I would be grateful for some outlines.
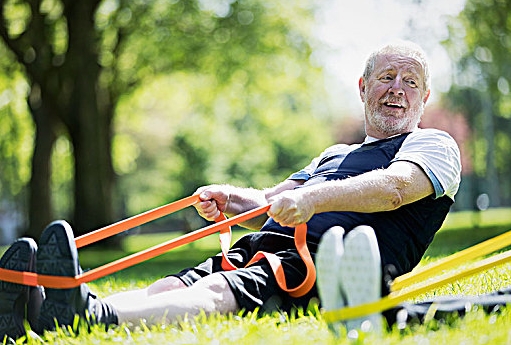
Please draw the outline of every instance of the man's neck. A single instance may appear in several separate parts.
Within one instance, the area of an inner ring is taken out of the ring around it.
[[[363,143],[364,144],[366,144],[381,140],[392,138],[400,135],[405,133],[399,133],[394,135],[393,135],[383,138],[379,138],[373,137],[369,135],[366,135],[366,137]]]

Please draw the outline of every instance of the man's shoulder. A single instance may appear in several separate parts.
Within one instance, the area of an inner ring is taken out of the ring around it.
[[[450,134],[443,130],[442,130],[435,128],[417,128],[417,129],[413,131],[410,135],[411,137],[415,136],[419,137],[426,136],[438,136],[451,137]]]
[[[429,140],[437,141],[445,143],[450,143],[456,145],[455,141],[451,135],[445,131],[439,129],[433,128],[418,128],[409,134],[406,141],[431,141]]]
[[[413,152],[417,154],[424,155],[440,154],[443,155],[447,154],[459,160],[460,152],[458,144],[451,135],[444,131],[434,128],[421,128],[410,133],[402,145],[401,154]]]

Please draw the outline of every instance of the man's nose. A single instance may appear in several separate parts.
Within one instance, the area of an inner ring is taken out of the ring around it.
[[[402,86],[402,80],[399,78],[395,78],[390,86],[389,91],[390,94],[395,95],[400,95],[400,96],[404,95],[404,90]]]

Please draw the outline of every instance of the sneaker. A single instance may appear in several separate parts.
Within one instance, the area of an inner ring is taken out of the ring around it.
[[[343,308],[346,304],[346,297],[340,287],[340,260],[344,253],[344,248],[343,239],[345,231],[342,227],[337,226],[331,228],[325,232],[321,238],[316,255],[315,260],[317,279],[317,286],[322,308],[325,310],[335,310]],[[338,335],[339,330],[342,325],[341,321],[329,324],[329,328]]]
[[[346,298],[346,304],[349,306],[354,306],[379,300],[381,296],[382,273],[381,268],[381,259],[376,236],[373,229],[368,226],[358,226],[347,234],[344,241],[345,251],[344,255],[341,259],[339,275],[340,286],[342,293]],[[349,336],[352,331],[362,330],[363,332],[374,331],[381,334],[383,326],[381,313],[377,313],[356,319],[351,319],[346,321],[346,326]]]
[[[79,316],[90,325],[96,323],[117,324],[117,316],[112,307],[96,298],[90,291],[86,284],[81,284],[77,287],[68,289],[62,289],[46,288],[46,298],[41,307],[38,326],[39,333],[48,330],[55,330],[57,326],[70,326],[74,324],[75,317]],[[37,274],[74,277],[82,273],[78,258],[78,254],[71,225],[64,221],[55,221],[48,226],[42,234],[37,255]]]
[[[365,226],[359,226],[350,231],[343,239],[344,231],[341,227],[334,227],[328,230],[322,237],[316,254],[317,286],[322,308],[326,310],[337,310],[347,306],[353,306],[378,300],[381,296],[381,261],[376,237],[372,228]],[[358,337],[358,330],[382,332],[382,318],[380,314],[374,314],[362,318],[330,323],[328,327],[338,335],[342,324],[346,329],[349,337],[354,338]]]
[[[32,327],[35,325],[34,321],[43,297],[41,288],[33,288],[25,285],[0,281],[0,342],[2,342],[6,337],[16,339],[26,334],[24,323],[26,317],[25,313],[28,308],[29,320]],[[21,271],[35,272],[35,266],[37,247],[35,241],[29,238],[20,238],[9,247],[0,260],[0,268]],[[32,303],[29,302],[32,297]]]

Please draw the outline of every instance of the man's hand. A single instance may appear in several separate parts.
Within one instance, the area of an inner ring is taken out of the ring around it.
[[[314,215],[315,211],[314,207],[307,197],[306,198],[305,188],[302,189],[288,190],[276,195],[269,199],[271,206],[268,212],[268,215],[281,225],[289,227],[295,227],[300,224],[306,223]]]
[[[194,205],[196,209],[200,216],[210,221],[214,221],[219,217],[221,213],[226,213],[227,205],[229,201],[229,193],[225,187],[220,185],[212,185],[199,188],[194,194],[198,194],[201,200],[202,201]]]

